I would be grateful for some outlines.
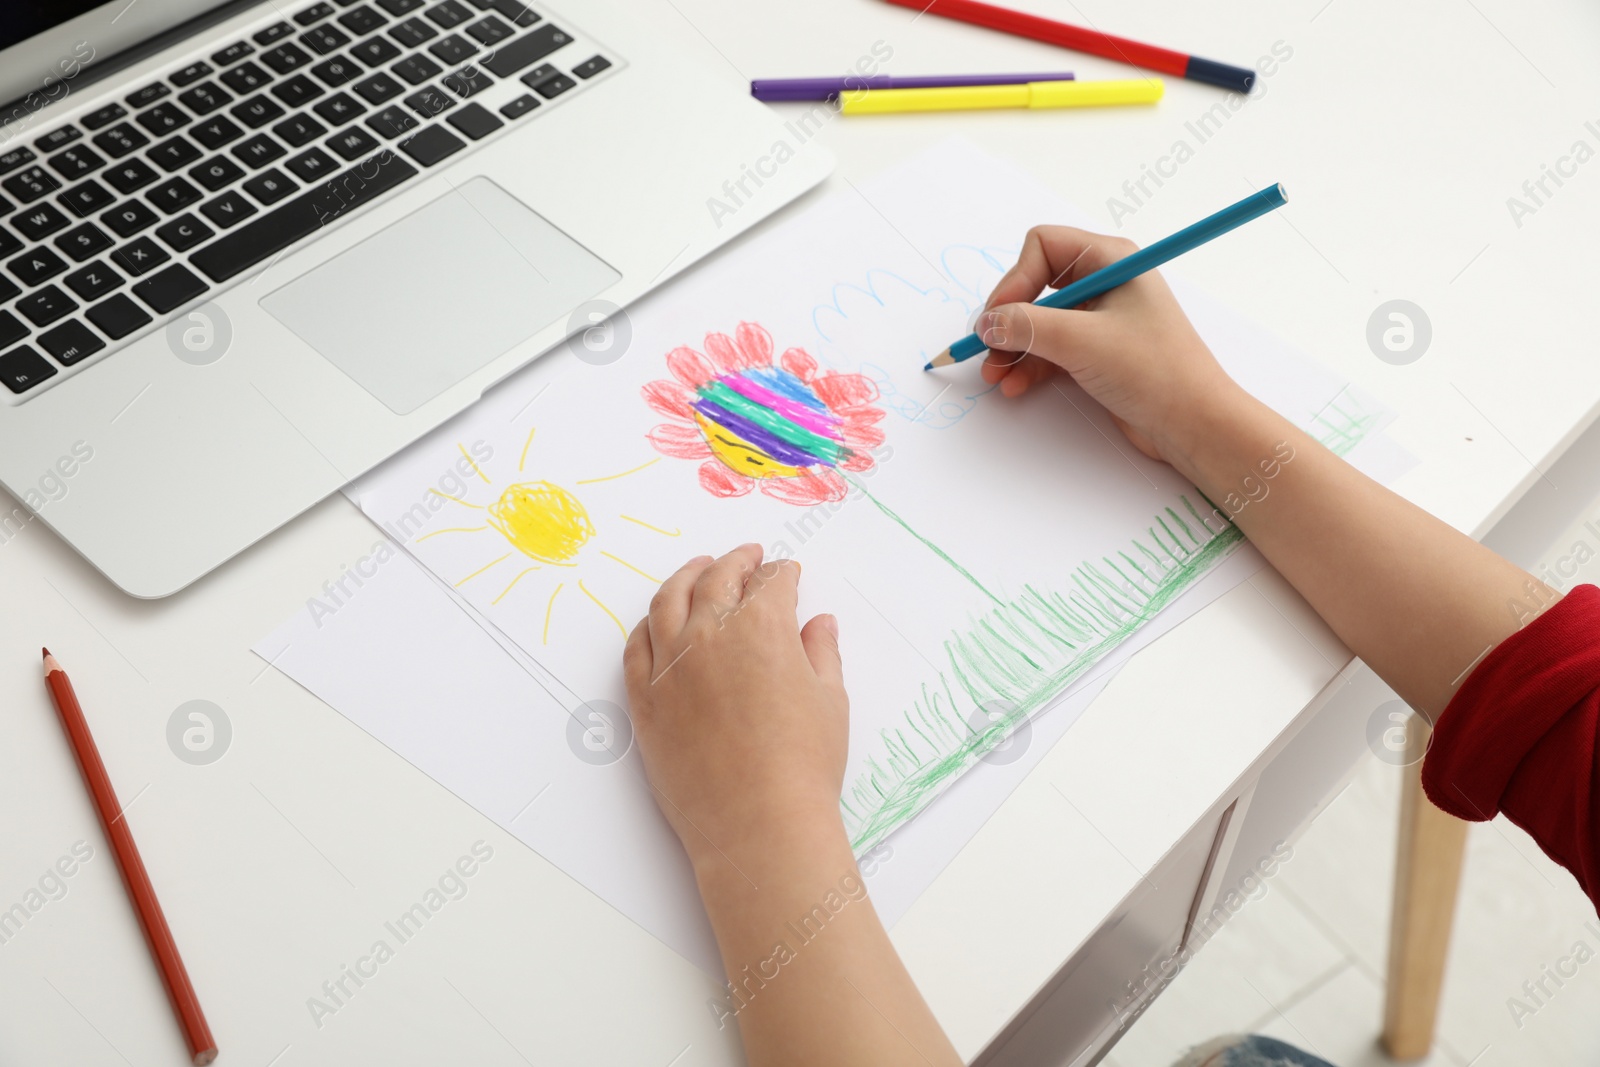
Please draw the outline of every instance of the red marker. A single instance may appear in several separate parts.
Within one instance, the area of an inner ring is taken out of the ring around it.
[[[116,860],[133,907],[165,986],[195,1065],[210,1065],[217,1057],[217,1048],[169,928],[69,679],[47,648],[43,652],[46,681]]]
[[[1094,55],[1127,63],[1131,65],[1224,88],[1241,93],[1248,93],[1256,77],[1255,70],[1232,66],[1057,21],[972,0],[888,0],[893,4]]]

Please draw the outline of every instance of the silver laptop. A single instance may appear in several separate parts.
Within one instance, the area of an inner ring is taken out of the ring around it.
[[[726,60],[665,0],[412,0],[298,0],[221,4],[199,0],[61,0],[5,6],[0,33],[0,125],[0,480],[19,503],[0,502],[0,543],[34,523],[47,524],[128,594],[160,598],[184,587],[461,409],[530,359],[596,324],[819,182],[832,166],[827,152],[748,97]]]

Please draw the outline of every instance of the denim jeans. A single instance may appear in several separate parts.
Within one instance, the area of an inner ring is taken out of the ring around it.
[[[1211,1045],[1200,1051],[1210,1054],[1201,1059],[1186,1060],[1184,1064],[1203,1063],[1208,1067],[1334,1067],[1326,1061],[1273,1038],[1258,1035],[1250,1035],[1232,1040],[1221,1047]]]

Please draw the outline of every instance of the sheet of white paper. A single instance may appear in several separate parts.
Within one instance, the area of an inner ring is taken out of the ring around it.
[[[1071,384],[1039,391],[1020,404],[989,395],[971,366],[925,375],[921,362],[963,331],[1031,223],[1081,218],[1030,178],[957,142],[818,206],[678,280],[613,323],[619,357],[608,361],[579,346],[551,354],[351,488],[362,509],[463,599],[435,596],[466,622],[460,639],[512,646],[518,713],[475,710],[472,729],[453,731],[437,709],[462,706],[454,686],[405,687],[413,698],[376,703],[361,694],[370,680],[329,678],[331,634],[369,613],[317,602],[262,652],[410,759],[691,958],[704,921],[686,883],[658,877],[683,863],[636,775],[596,773],[582,753],[600,736],[626,730],[619,662],[624,626],[642,615],[657,581],[690,555],[752,540],[806,563],[801,613],[830,610],[840,618],[854,715],[844,811],[860,852],[882,841],[975,765],[1053,701],[1064,705],[1037,724],[1042,734],[1064,729],[1089,698],[1071,696],[1084,682],[1208,602],[1256,564],[1221,567],[1240,539],[1188,484],[1127,446],[1104,412]],[[1179,298],[1221,359],[1254,392],[1344,452],[1379,430],[1384,413],[1346,390],[1342,381],[1185,285]],[[913,899],[988,813],[976,802],[926,829],[918,863],[888,864],[873,893]],[[349,639],[419,650],[408,615],[396,614]],[[546,785],[593,802],[555,805],[534,824],[521,806]],[[404,654],[373,652],[391,679],[406,676]],[[480,675],[473,699],[490,696]]]

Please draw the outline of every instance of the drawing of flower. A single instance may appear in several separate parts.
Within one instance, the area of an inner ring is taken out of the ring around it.
[[[819,371],[817,361],[801,348],[789,348],[774,365],[772,336],[757,323],[741,322],[732,337],[720,332],[705,335],[705,354],[686,347],[676,348],[665,357],[673,378],[654,381],[643,387],[642,395],[652,409],[673,421],[658,425],[646,436],[658,451],[671,457],[703,460],[698,472],[701,486],[717,497],[743,496],[756,487],[774,499],[801,506],[844,499],[849,489],[842,472],[861,473],[874,468],[871,449],[884,442],[877,386],[863,374]]]

